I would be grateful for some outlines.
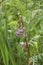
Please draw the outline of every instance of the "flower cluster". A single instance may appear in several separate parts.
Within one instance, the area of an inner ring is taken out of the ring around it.
[[[20,13],[18,13],[18,18],[19,16],[18,21],[18,28],[16,32],[16,36],[19,37],[23,36],[21,37],[26,41],[20,42],[20,44],[24,51],[27,51],[28,49],[27,45],[28,46],[27,40],[26,37],[27,39],[26,29],[23,23],[23,21],[22,17]]]
[[[20,37],[21,33],[24,39],[28,36],[27,35],[25,31],[25,27],[21,28],[23,29],[18,28],[20,29],[17,29],[16,34],[17,37]]]
[[[22,18],[20,13],[18,13],[19,18],[18,19],[18,28],[16,32],[16,36],[19,37],[20,37],[21,33],[23,35],[21,36],[25,39],[27,36],[24,25],[23,26],[23,21],[21,21],[21,17]]]

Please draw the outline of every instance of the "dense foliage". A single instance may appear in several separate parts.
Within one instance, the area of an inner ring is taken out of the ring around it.
[[[0,0],[0,65],[43,65],[43,0]]]

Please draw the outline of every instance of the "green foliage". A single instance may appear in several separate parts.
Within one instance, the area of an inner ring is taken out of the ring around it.
[[[43,65],[43,0],[0,0],[0,65],[28,65],[29,62],[29,58],[32,57],[32,59],[33,65]],[[19,12],[21,14],[22,18],[20,18],[20,22],[21,22],[23,18],[23,23],[26,29],[27,37],[28,44],[29,48],[29,49],[26,53],[21,47],[20,42],[24,42],[24,39],[22,37],[22,33],[20,37],[17,37],[15,31],[16,33],[16,31],[18,28],[18,16]]]

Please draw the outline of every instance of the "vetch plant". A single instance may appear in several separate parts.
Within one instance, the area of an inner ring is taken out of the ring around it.
[[[34,0],[0,0],[0,65],[43,65],[43,1],[41,0],[36,0],[38,1]]]

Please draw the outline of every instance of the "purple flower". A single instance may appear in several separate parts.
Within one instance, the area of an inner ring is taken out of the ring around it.
[[[16,32],[16,36],[18,36],[19,38],[20,34],[20,30],[19,28]]]

